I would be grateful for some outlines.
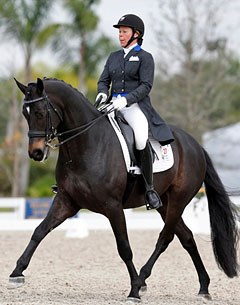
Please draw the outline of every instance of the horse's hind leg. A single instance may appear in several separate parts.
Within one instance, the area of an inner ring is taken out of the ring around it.
[[[177,204],[179,205],[173,206],[166,211],[166,206],[164,206],[159,210],[158,211],[161,215],[163,219],[165,222],[165,224],[160,234],[156,244],[155,249],[145,265],[141,268],[140,272],[141,288],[143,291],[146,287],[146,283],[145,281],[151,274],[152,269],[155,263],[161,254],[162,253],[166,250],[169,244],[170,244],[174,237],[174,233],[175,227],[181,217],[183,211],[183,207],[182,209],[179,203]]]
[[[71,205],[66,205],[66,201],[62,202],[63,201],[58,199],[58,195],[56,195],[51,208],[45,218],[35,230],[28,245],[23,253],[19,259],[18,259],[16,267],[10,276],[9,280],[10,284],[9,288],[13,288],[21,286],[24,282],[24,277],[22,273],[28,266],[32,256],[34,253],[37,247],[41,241],[48,233],[59,225],[65,220],[70,217],[76,214],[79,209],[71,207]]]
[[[175,229],[175,232],[181,243],[183,247],[188,253],[191,257],[194,265],[196,269],[198,276],[200,285],[199,296],[202,296],[208,299],[211,299],[208,289],[210,283],[210,279],[206,270],[204,266],[196,245],[193,235],[191,231],[185,224],[181,218],[178,223]]]

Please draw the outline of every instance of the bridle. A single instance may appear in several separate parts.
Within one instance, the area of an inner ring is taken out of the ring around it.
[[[45,102],[47,112],[46,121],[46,126],[45,131],[29,130],[28,135],[29,138],[45,138],[45,142],[46,146],[51,147],[49,148],[55,149],[90,129],[93,126],[102,118],[106,116],[113,111],[113,108],[106,110],[102,115],[87,123],[81,126],[59,133],[57,132],[57,128],[53,126],[53,122],[51,112],[51,108],[56,114],[61,122],[64,122],[60,112],[54,105],[49,98],[45,92],[44,92],[43,96],[35,99],[29,100],[24,99],[23,104],[23,113],[28,122],[30,117],[27,107],[32,104],[39,102]],[[67,137],[63,140],[55,144],[51,144],[52,140],[56,138],[60,138],[67,135],[71,134],[74,133],[73,135]]]
[[[29,138],[45,138],[46,145],[48,146],[48,145],[57,135],[57,129],[54,127],[51,112],[51,108],[56,113],[60,121],[63,121],[62,116],[58,109],[54,106],[46,94],[45,92],[41,97],[35,99],[29,100],[24,99],[23,104],[23,113],[28,122],[30,118],[30,116],[27,107],[34,103],[41,102],[43,101],[45,104],[47,113],[46,120],[46,126],[45,131],[31,130],[29,130],[28,135]]]

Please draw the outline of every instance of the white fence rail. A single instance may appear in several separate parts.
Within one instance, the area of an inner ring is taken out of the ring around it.
[[[3,219],[9,218],[12,219],[24,219],[25,217],[25,198],[0,198],[0,208],[6,209],[10,211],[4,212],[0,212],[0,220]]]
[[[10,212],[0,212],[0,231],[21,230],[34,230],[43,219],[26,219],[26,198],[0,198],[0,208],[9,208],[14,209]],[[83,237],[88,235],[88,230],[104,229],[111,229],[108,219],[102,215],[86,211],[81,211],[77,218],[68,219],[56,229],[61,230],[66,230],[66,236],[73,237]],[[183,215],[183,219],[192,231],[193,233],[202,234],[210,234],[209,215],[206,197],[202,197],[199,201],[195,197],[190,204],[186,208]],[[137,229],[150,230],[155,229],[159,230],[163,227],[163,223],[159,215],[156,211],[146,211],[142,210],[126,210],[125,212],[128,229]],[[231,200],[240,207],[240,197],[231,197]]]

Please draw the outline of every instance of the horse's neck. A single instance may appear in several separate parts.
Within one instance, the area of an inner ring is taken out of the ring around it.
[[[74,88],[62,81],[54,79],[46,79],[44,83],[45,88],[47,93],[50,97],[51,101],[53,101],[54,105],[58,106],[61,110],[63,118],[62,126],[60,128],[64,127],[66,129],[71,129],[87,123],[93,119],[98,116],[98,112],[87,100],[78,90]]]
[[[76,152],[78,151],[82,153],[90,148],[91,148],[93,138],[102,138],[102,125],[103,121],[108,119],[106,117],[100,118],[102,114],[93,106],[79,93],[79,97],[73,93],[72,95],[61,96],[61,98],[57,101],[60,108],[62,112],[63,120],[60,124],[58,128],[58,133],[63,134],[60,138],[60,142],[66,141],[70,145],[74,148]],[[64,152],[66,148],[64,144],[61,148],[62,148]],[[66,134],[65,132],[73,130],[71,132]],[[74,137],[72,139],[68,141],[70,137]]]
[[[101,156],[101,163],[104,158],[108,158],[111,145],[111,139],[116,137],[113,137],[113,130],[109,127],[109,123],[107,117],[105,116],[96,121],[94,124],[89,126],[88,123],[93,122],[94,118],[90,121],[88,121],[84,124],[80,123],[76,124],[75,128],[81,127],[78,135],[78,131],[75,131],[69,135],[58,138],[61,142],[66,140],[65,144],[59,146],[59,159],[61,164],[63,162],[70,165],[74,164],[78,170],[83,169],[83,171],[88,164],[95,164],[96,160]],[[76,133],[76,137],[68,141],[68,137]],[[67,129],[66,127],[63,131],[70,130],[69,126],[66,125]]]
[[[63,131],[64,131],[76,128],[82,126],[89,123],[99,116],[99,115],[96,109],[88,102],[83,98],[81,100],[81,95],[79,95],[79,98],[73,97],[72,98],[70,94],[66,99],[62,99],[62,105],[61,105],[63,116],[63,121],[60,127],[62,132]]]

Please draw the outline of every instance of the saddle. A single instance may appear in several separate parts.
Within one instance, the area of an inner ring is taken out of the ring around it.
[[[135,175],[141,175],[141,170],[138,164],[139,164],[137,155],[137,151],[135,147],[135,143],[134,134],[132,129],[123,116],[120,112],[112,112],[108,114],[108,118],[120,142],[124,157],[127,170],[128,173]],[[172,167],[174,163],[173,152],[170,144],[165,145],[161,146],[159,142],[154,139],[149,134],[149,140],[153,155],[153,173],[161,172],[166,170]]]
[[[135,140],[133,130],[124,118],[120,111],[115,113],[115,118],[121,130],[123,136],[126,142],[129,152],[131,160],[132,165],[137,165],[138,162],[137,161],[135,144]]]

